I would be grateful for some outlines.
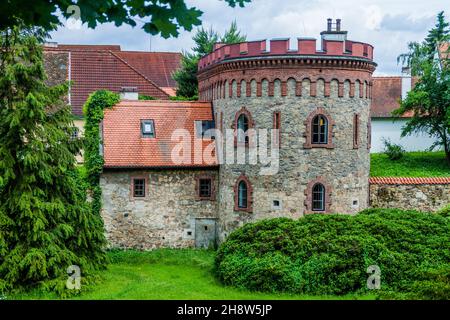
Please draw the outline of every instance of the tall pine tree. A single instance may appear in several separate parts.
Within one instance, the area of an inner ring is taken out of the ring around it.
[[[80,150],[80,142],[70,138],[74,128],[70,108],[61,98],[67,94],[67,84],[51,87],[45,85],[46,76],[43,65],[43,51],[38,39],[39,31],[16,26],[0,32],[0,293],[19,288],[41,287],[64,292],[67,278],[67,268],[72,265],[78,265],[85,280],[105,264],[106,258],[104,249],[105,243],[102,218],[97,214],[92,214],[89,204],[86,200],[86,191],[77,172],[75,156]]]

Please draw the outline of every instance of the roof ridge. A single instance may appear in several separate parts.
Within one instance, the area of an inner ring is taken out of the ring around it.
[[[132,70],[154,86],[161,92],[168,97],[170,96],[165,92],[154,82],[141,73],[132,66],[129,63],[119,56],[114,52],[110,50],[108,50],[108,52],[118,59]]]

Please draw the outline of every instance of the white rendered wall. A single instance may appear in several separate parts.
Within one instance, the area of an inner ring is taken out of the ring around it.
[[[394,122],[392,118],[372,118],[372,134],[371,153],[383,152],[384,148],[383,141],[383,137],[390,139],[392,143],[400,144],[407,151],[422,151],[430,147],[434,143],[435,139],[428,136],[427,134],[423,133],[416,135],[415,134],[401,138],[401,129],[407,121],[406,119],[399,119]]]

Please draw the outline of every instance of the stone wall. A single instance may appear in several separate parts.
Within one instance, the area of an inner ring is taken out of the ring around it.
[[[370,206],[376,208],[388,208],[413,209],[423,211],[436,211],[449,204],[450,204],[450,177],[448,183],[436,184],[402,184],[370,183]]]
[[[162,247],[193,247],[195,243],[195,219],[200,218],[217,218],[216,200],[196,200],[196,176],[206,174],[213,176],[217,188],[217,170],[187,170],[118,171],[107,171],[102,174],[101,181],[103,207],[102,211],[108,242],[111,247],[145,249],[150,249]],[[144,199],[133,198],[131,194],[131,177],[145,177],[148,182],[148,193]]]

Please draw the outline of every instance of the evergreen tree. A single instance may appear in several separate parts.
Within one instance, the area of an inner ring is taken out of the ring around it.
[[[184,51],[181,62],[181,68],[173,74],[173,78],[177,81],[178,87],[177,92],[177,96],[192,98],[198,97],[197,65],[201,57],[212,52],[215,43],[233,44],[246,41],[246,35],[242,35],[238,28],[235,20],[231,25],[229,29],[224,32],[223,36],[221,36],[211,28],[208,30],[201,28],[197,31],[193,38],[195,45],[192,49],[192,53]]]
[[[412,43],[409,45],[410,51],[398,57],[407,62],[412,71],[412,74],[419,77],[418,81],[415,86],[408,94],[406,99],[400,102],[400,108],[394,111],[393,115],[399,116],[411,111],[412,115],[402,129],[402,136],[420,132],[424,132],[436,138],[436,143],[432,145],[431,149],[438,147],[443,148],[446,154],[447,159],[450,165],[450,63],[447,61],[440,61],[435,58],[439,44],[445,41],[448,41],[450,32],[449,25],[445,20],[443,11],[438,14],[436,26],[430,30],[428,35],[422,43]]]
[[[104,265],[106,260],[104,249],[105,241],[101,216],[92,214],[86,198],[86,191],[75,164],[75,155],[80,151],[81,142],[71,138],[74,128],[70,107],[61,98],[67,94],[67,84],[49,87],[45,84],[46,76],[44,71],[42,46],[39,42],[39,36],[44,34],[37,29],[32,30],[17,26],[0,31],[0,293],[14,289],[39,286],[48,289],[63,291],[68,277],[67,268],[72,265],[80,266],[83,281],[88,281],[90,275]]]

